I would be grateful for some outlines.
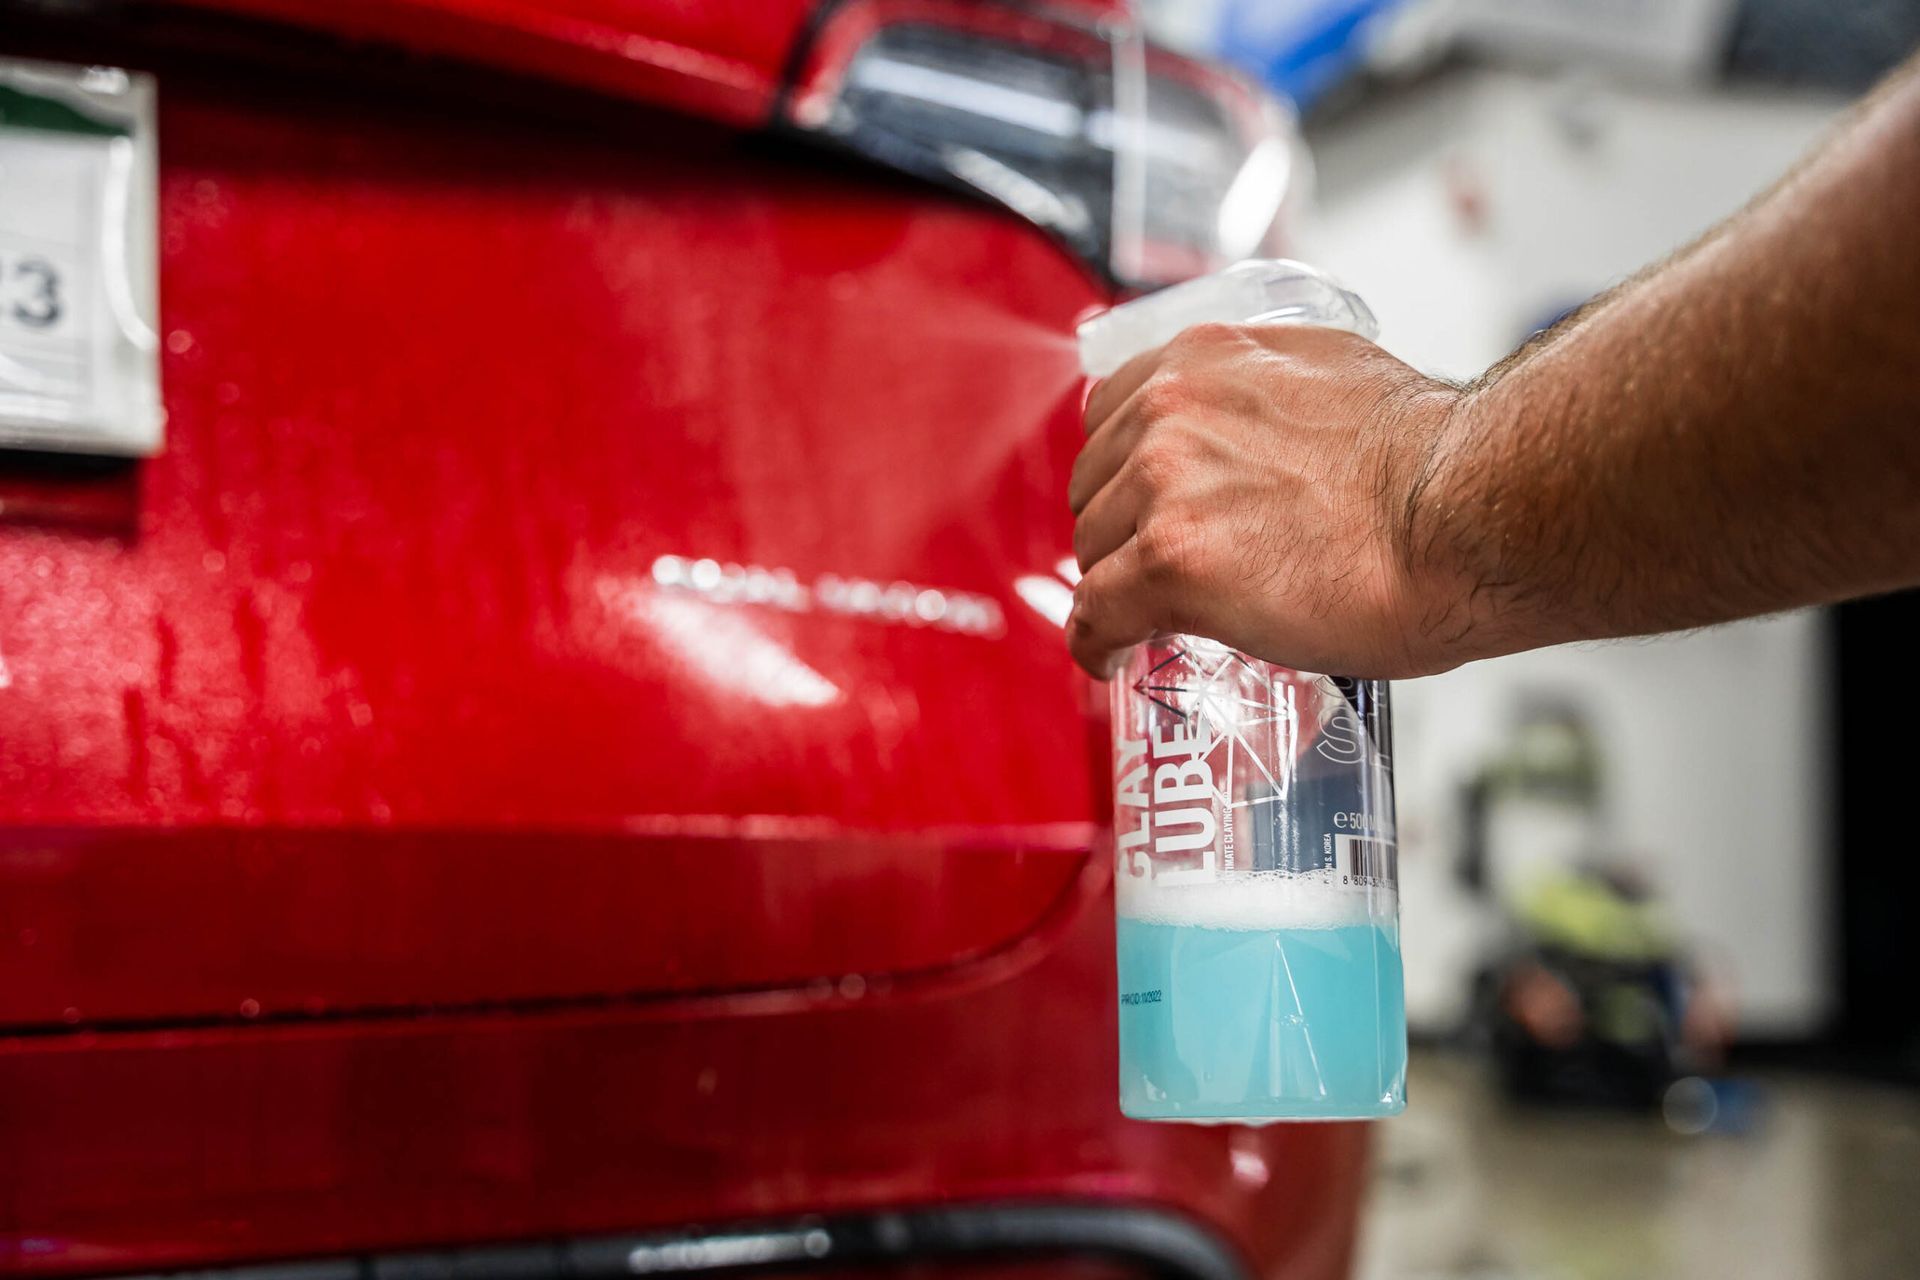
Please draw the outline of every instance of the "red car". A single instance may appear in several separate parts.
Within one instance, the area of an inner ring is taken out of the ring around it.
[[[1228,74],[1139,45],[1121,9],[1093,2],[1034,8],[953,0],[193,0],[0,0],[0,57],[146,70],[158,86],[158,360],[165,446],[145,459],[0,453],[0,1269],[27,1276],[217,1269],[233,1278],[562,1277],[855,1268],[887,1274],[1341,1277],[1348,1270],[1366,1165],[1362,1127],[1197,1128],[1127,1123],[1117,1112],[1104,699],[1071,671],[1058,631],[1070,568],[1064,482],[1078,439],[1074,321],[1126,292],[1196,272],[1272,239],[1288,156],[1272,105]]]

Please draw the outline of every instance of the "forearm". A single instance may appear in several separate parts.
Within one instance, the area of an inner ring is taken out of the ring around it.
[[[1679,256],[1610,295],[1468,391],[1421,467],[1403,535],[1409,565],[1434,583],[1423,622],[1458,660],[1579,638],[1627,635],[1694,626],[1920,583],[1920,77],[1911,66],[1864,107],[1816,157],[1749,209]]]

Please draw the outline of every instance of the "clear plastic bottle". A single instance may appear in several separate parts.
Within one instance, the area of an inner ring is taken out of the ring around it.
[[[1405,1109],[1406,1037],[1399,931],[1389,700],[1386,684],[1281,668],[1196,637],[1164,634],[1135,649],[1111,681],[1115,778],[1117,942],[1122,1110],[1135,1118],[1196,1121],[1377,1118]],[[1197,322],[1249,321],[1322,325],[1373,336],[1374,318],[1360,300],[1309,268],[1287,261],[1250,261],[1115,308],[1080,327],[1082,366],[1099,377]]]

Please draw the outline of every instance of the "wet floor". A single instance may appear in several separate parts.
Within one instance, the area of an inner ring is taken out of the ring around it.
[[[1660,1118],[1512,1108],[1493,1097],[1473,1059],[1425,1053],[1413,1062],[1408,1113],[1380,1126],[1375,1186],[1363,1238],[1358,1280],[1696,1280],[1713,1276],[1763,1280],[1886,1280],[1920,1275],[1920,1092],[1820,1076],[1756,1075],[1758,1104],[1747,1132],[1680,1136]]]

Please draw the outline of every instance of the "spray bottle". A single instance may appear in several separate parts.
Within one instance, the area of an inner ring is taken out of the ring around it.
[[[1286,669],[1198,637],[1160,634],[1131,652],[1112,678],[1121,1107],[1134,1118],[1206,1122],[1378,1118],[1404,1110],[1406,1053],[1388,695],[1385,683]],[[1124,304],[1089,320],[1078,329],[1082,366],[1090,376],[1106,377],[1133,355],[1163,344],[1191,325],[1207,322],[1296,323],[1338,328],[1372,338],[1376,323],[1363,301],[1305,265],[1281,260],[1255,260]]]

